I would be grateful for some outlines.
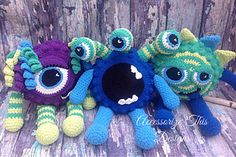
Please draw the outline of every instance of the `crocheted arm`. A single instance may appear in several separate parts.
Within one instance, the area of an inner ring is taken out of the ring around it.
[[[233,87],[235,91],[236,89],[236,75],[234,74],[230,71],[226,69],[225,68],[222,74],[221,80],[227,83],[232,86],[232,89]]]
[[[157,75],[155,75],[154,78],[154,84],[161,97],[163,100],[164,105],[168,108],[170,109],[174,109],[180,105],[180,101],[178,96],[174,93],[168,85],[163,78]]]
[[[87,91],[90,84],[92,80],[93,76],[93,69],[92,69],[90,70],[89,70],[83,73],[83,74],[79,79],[76,85],[72,91],[71,92],[69,97],[70,101],[74,104],[79,104],[83,102],[86,96]]]

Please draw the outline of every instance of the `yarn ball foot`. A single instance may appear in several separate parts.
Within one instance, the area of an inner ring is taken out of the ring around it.
[[[92,98],[94,97],[87,97],[89,98],[86,97],[83,104],[84,109],[88,110],[93,109],[96,105],[96,103],[94,99]]]
[[[145,126],[141,128],[137,130],[136,130],[135,134],[136,144],[137,146],[145,150],[148,150],[154,148],[157,142],[157,135],[155,130],[154,129],[147,126]],[[147,128],[144,128],[145,127]]]
[[[70,116],[66,118],[63,122],[63,131],[67,136],[71,137],[75,137],[77,136],[83,131],[84,127],[84,122],[83,118],[76,116]]]
[[[23,124],[24,124],[23,119],[18,119],[10,118],[6,118],[4,122],[4,126],[7,131],[12,132],[16,132],[22,128]]]
[[[49,145],[53,143],[58,139],[59,135],[59,130],[57,126],[57,125],[50,123],[46,123],[41,125],[37,128],[36,133],[36,139],[40,144],[45,145]]]
[[[108,129],[102,125],[98,124],[92,124],[94,125],[90,126],[86,132],[85,137],[90,144],[97,145],[103,144],[107,139],[108,137]]]
[[[157,124],[160,129],[162,130],[166,130],[171,129],[171,128],[174,124],[174,116],[172,112],[168,110],[164,109],[159,109],[161,110],[157,110],[155,114],[155,119],[157,120],[158,124]]]
[[[203,124],[199,125],[200,129],[202,135],[206,137],[210,137],[215,136],[219,134],[221,130],[221,125],[219,121],[214,117],[210,117],[206,118],[204,117],[206,120],[206,125]]]

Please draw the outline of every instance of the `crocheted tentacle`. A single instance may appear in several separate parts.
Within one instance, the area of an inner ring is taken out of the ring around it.
[[[3,70],[5,82],[6,86],[11,87],[13,86],[15,73],[14,70],[15,65],[18,63],[19,57],[21,55],[21,51],[19,50],[15,50],[17,51],[14,51],[7,55],[6,64]]]
[[[215,136],[220,133],[221,129],[221,125],[218,119],[214,117],[206,103],[202,97],[199,92],[196,93],[188,95],[190,99],[191,100],[187,101],[187,105],[190,109],[194,116],[191,118],[195,118],[197,121],[201,121],[203,123],[199,123],[200,130],[203,136],[210,137]]]
[[[56,124],[55,123],[55,110],[56,110],[55,106],[49,105],[42,105],[37,107],[37,114],[38,112],[37,123],[36,138],[39,143],[43,145],[49,145],[53,143],[58,139],[59,135],[59,130]]]
[[[7,117],[4,122],[4,125],[5,129],[11,132],[15,132],[22,128],[24,122],[23,121],[22,104],[23,106],[23,97],[22,93],[18,92],[12,92],[9,99],[9,105],[8,110]]]
[[[176,51],[179,47],[180,46],[181,38],[180,34],[175,30],[168,30],[160,33],[155,40],[150,44],[148,44],[142,48],[138,51],[139,56],[145,61],[149,61],[151,59],[157,54],[159,53],[164,55],[168,55],[176,53]]]
[[[71,63],[73,71],[77,74],[81,69],[80,59],[81,60],[83,60],[87,62],[92,61],[96,55],[96,49],[95,44],[91,39],[84,37],[80,37],[82,38],[73,38],[72,40],[68,45],[70,48],[72,52],[71,53]]]
[[[167,83],[161,76],[155,75],[154,78],[154,84],[156,88],[160,94],[161,97],[165,106],[169,109],[174,109],[180,105],[180,101],[178,96],[173,92]]]
[[[133,42],[133,37],[132,33],[128,30],[124,28],[118,28],[120,29],[115,29],[111,34],[109,38],[109,46],[111,50],[122,52],[127,52],[131,49]]]
[[[85,110],[89,110],[95,108],[96,104],[96,103],[95,99],[91,96],[90,90],[88,90],[84,101],[83,103],[83,107]]]
[[[155,129],[151,127],[150,123],[145,123],[143,122],[148,120],[148,117],[144,110],[145,109],[137,109],[129,113],[129,116],[133,124],[135,132],[135,138],[137,146],[138,146],[141,148],[146,150],[151,149],[154,147],[155,147],[157,140],[157,135]]]
[[[110,50],[103,44],[97,41],[94,41],[94,42],[96,49],[96,56],[99,57],[103,58],[104,60],[106,58],[110,55],[111,51],[112,50]]]
[[[98,145],[102,144],[107,140],[108,136],[108,131],[110,123],[114,114],[112,110],[109,108],[104,106],[100,106],[97,113],[95,118],[92,124],[87,130],[85,134],[85,138],[89,141],[88,142],[94,145]]]
[[[90,70],[89,70],[83,73],[82,75],[77,82],[74,88],[71,92],[69,96],[70,101],[74,104],[79,104],[83,102],[86,96],[87,91],[92,80],[93,76],[93,69],[92,69]]]
[[[63,122],[63,131],[67,136],[71,137],[75,137],[79,135],[83,130],[84,126],[84,120],[83,109],[81,104],[77,105],[72,104],[71,102],[67,102],[68,116]]]

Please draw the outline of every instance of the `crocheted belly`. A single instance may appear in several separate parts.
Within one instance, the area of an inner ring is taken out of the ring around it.
[[[153,73],[152,69],[149,64],[141,61],[136,52],[133,48],[129,53],[113,52],[108,59],[104,60],[98,60],[94,68],[94,76],[91,87],[93,95],[100,105],[103,105],[111,108],[116,114],[121,113],[126,113],[131,111],[137,108],[140,108],[147,104],[150,98],[151,94],[153,90]]]

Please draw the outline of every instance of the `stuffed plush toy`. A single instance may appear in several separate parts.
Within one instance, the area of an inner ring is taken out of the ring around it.
[[[217,45],[220,41],[220,37],[215,35],[203,37],[199,40],[186,28],[181,31],[181,34],[173,30],[171,30],[160,33],[156,40],[152,43],[147,45],[138,52],[146,61],[153,57],[152,63],[154,64],[156,73],[162,76],[172,88],[175,93],[179,95],[181,99],[186,100],[186,104],[194,115],[198,118],[202,119],[207,123],[204,125],[198,125],[203,136],[214,136],[220,133],[221,127],[220,123],[212,114],[203,98],[210,91],[214,89],[219,80],[229,83],[236,90],[236,76],[229,71],[223,68],[223,66],[236,56],[235,52],[224,50],[216,50]],[[159,98],[156,103],[156,109],[155,118],[159,121],[172,121],[174,117],[171,111],[164,106],[162,101]],[[168,129],[171,127],[171,123],[158,126],[162,129]]]
[[[113,31],[110,36],[109,41],[110,50],[105,53],[97,52],[95,54],[103,54],[107,57],[103,59],[97,59],[93,69],[87,71],[83,74],[70,94],[70,101],[76,104],[81,103],[84,99],[86,91],[90,86],[91,92],[95,99],[100,105],[96,116],[92,124],[86,132],[85,136],[89,143],[96,145],[102,144],[107,140],[109,125],[114,114],[128,114],[134,126],[136,143],[141,149],[150,149],[154,147],[156,143],[156,133],[150,124],[139,124],[138,120],[143,118],[146,119],[147,115],[144,111],[144,107],[149,104],[149,102],[155,87],[163,100],[163,104],[169,109],[173,109],[179,105],[179,99],[160,76],[155,75],[150,64],[142,61],[135,49],[131,47],[133,40],[132,34],[127,29],[121,28]],[[90,48],[90,50],[94,50],[94,48]]]
[[[55,121],[55,111],[58,106],[66,102],[70,91],[71,91],[82,72],[80,62],[80,57],[75,54],[73,55],[75,59],[71,60],[70,56],[71,52],[67,45],[60,41],[55,41],[51,40],[33,47],[30,42],[22,42],[17,50],[12,52],[7,56],[6,65],[3,71],[5,75],[5,81],[7,86],[11,87],[12,92],[10,96],[8,113],[4,123],[6,130],[13,132],[18,131],[23,125],[23,114],[22,112],[23,98],[34,104],[37,104],[37,114],[38,112],[37,123],[36,138],[38,142],[44,145],[48,145],[53,143],[58,139],[59,131]],[[65,134],[71,137],[74,137],[80,134],[83,129],[84,124],[83,119],[82,105],[74,105],[67,101],[68,117],[63,122],[63,130]],[[84,107],[88,109],[94,107],[93,99],[87,95],[87,105]]]

